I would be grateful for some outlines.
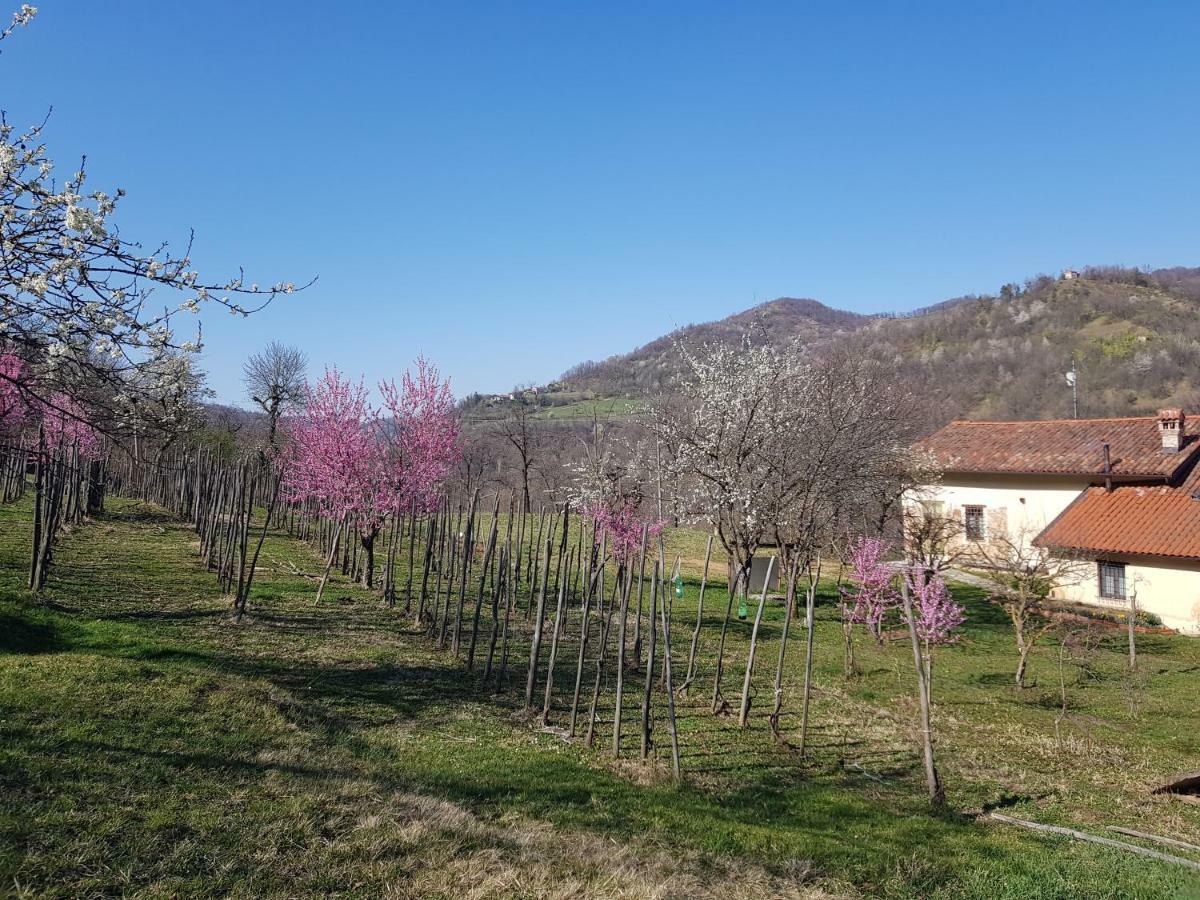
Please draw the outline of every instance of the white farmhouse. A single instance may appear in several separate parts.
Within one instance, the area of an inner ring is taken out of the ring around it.
[[[1002,534],[1093,561],[1089,578],[1060,590],[1059,599],[1091,605],[1127,608],[1133,594],[1139,609],[1157,616],[1170,628],[1200,634],[1200,436],[1187,434],[1184,412],[1168,408],[1153,417],[1009,422],[955,421],[916,445],[930,454],[943,474],[940,482],[912,492],[905,503],[961,522],[961,548],[967,551]]]

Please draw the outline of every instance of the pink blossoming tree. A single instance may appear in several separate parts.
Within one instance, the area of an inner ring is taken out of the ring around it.
[[[917,680],[926,778],[931,801],[938,806],[945,802],[945,794],[934,761],[931,723],[932,707],[931,691],[934,647],[955,642],[965,617],[964,608],[954,600],[941,576],[919,565],[907,565],[898,571],[885,560],[889,544],[877,538],[861,537],[851,544],[849,555],[850,573],[854,586],[842,589],[842,615],[846,637],[847,673],[853,673],[853,652],[851,629],[854,624],[862,624],[882,646],[884,639],[884,627],[889,615],[898,613],[909,631]]]
[[[391,448],[398,479],[399,501],[404,509],[413,509],[418,513],[430,513],[437,507],[447,478],[462,458],[460,428],[449,381],[441,379],[437,368],[422,357],[416,360],[416,372],[404,372],[399,390],[393,382],[382,382],[379,386],[386,408],[393,420]]]
[[[850,547],[849,559],[853,586],[841,588],[843,622],[863,625],[878,643],[883,643],[883,626],[888,613],[896,609],[899,602],[899,596],[893,584],[895,571],[885,560],[889,547],[886,541],[876,538],[860,537]]]
[[[592,522],[596,539],[605,538],[610,552],[618,563],[624,565],[634,557],[641,548],[643,532],[651,539],[662,531],[665,523],[644,518],[639,513],[639,502],[628,497],[618,497],[605,502],[596,502],[582,508],[582,515]]]
[[[932,687],[933,647],[957,641],[957,630],[965,619],[963,608],[953,600],[941,576],[916,565],[909,565],[903,573],[900,592],[903,615],[909,631],[918,684],[918,694],[923,751],[928,793],[935,807],[945,804],[945,792],[935,764],[932,734]]]
[[[287,427],[289,440],[282,489],[284,497],[291,502],[315,502],[319,511],[337,524],[316,598],[318,603],[323,594],[341,537],[352,516],[363,508],[374,481],[371,474],[378,470],[379,457],[376,436],[377,413],[368,402],[367,392],[361,379],[356,385],[333,367],[315,385],[307,388],[304,409]]]
[[[369,588],[374,586],[375,542],[388,517],[407,511],[424,515],[437,508],[447,478],[461,458],[459,425],[448,380],[442,380],[437,369],[423,358],[417,358],[415,374],[405,371],[398,389],[394,381],[380,382],[379,387],[388,417],[377,416],[372,424],[373,453],[362,479],[356,512],[361,544],[366,554],[362,581]]]
[[[100,459],[104,454],[104,447],[101,435],[89,422],[89,413],[80,403],[64,393],[59,392],[52,395],[48,404],[39,404],[41,422],[44,430],[47,447],[52,450],[60,450],[66,453],[78,450],[81,459],[90,461]]]
[[[446,477],[458,463],[460,453],[459,428],[448,382],[442,381],[436,368],[420,359],[415,374],[406,372],[398,389],[393,381],[379,384],[390,420],[370,405],[362,379],[356,385],[333,368],[307,393],[303,412],[286,426],[289,440],[284,481],[284,497],[292,502],[315,501],[320,512],[338,524],[316,599],[321,599],[342,533],[354,523],[366,555],[363,577],[367,587],[373,586],[375,542],[388,516],[407,510],[425,514],[437,506]]]
[[[14,434],[19,433],[29,417],[30,411],[23,387],[28,377],[28,370],[24,360],[14,354],[0,354],[0,434]]]
[[[956,642],[958,637],[957,631],[965,619],[965,608],[954,601],[943,578],[936,574],[931,574],[921,567],[911,567],[904,573],[913,601],[913,611],[917,636],[926,649],[925,654],[929,658],[932,647]]]

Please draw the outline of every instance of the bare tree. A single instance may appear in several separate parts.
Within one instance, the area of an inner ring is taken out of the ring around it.
[[[273,341],[262,352],[251,355],[243,366],[244,382],[249,398],[264,411],[268,420],[267,450],[276,450],[278,424],[281,416],[303,404],[308,362],[306,355],[296,348]]]
[[[540,456],[543,440],[542,426],[534,417],[535,408],[521,396],[517,395],[504,417],[497,425],[497,433],[512,447],[516,454],[521,477],[521,488],[525,509],[531,509],[530,478]]]
[[[1034,535],[1026,528],[1011,534],[1004,532],[991,535],[988,541],[978,545],[976,551],[986,566],[980,573],[993,587],[993,598],[1004,608],[1012,623],[1018,654],[1015,682],[1018,687],[1025,687],[1028,658],[1039,640],[1058,624],[1046,604],[1055,590],[1084,580],[1088,570],[1088,561],[1033,545],[1031,539]]]
[[[711,520],[719,540],[739,569],[747,572],[757,548],[768,539],[800,556],[802,569],[847,507],[861,508],[883,480],[894,480],[909,469],[909,401],[880,366],[841,355],[814,360],[803,348],[752,347],[747,341],[740,348],[711,344],[694,351],[679,345],[688,367],[678,392],[651,402],[645,424],[664,452],[664,468],[676,482],[686,511]]]
[[[905,504],[902,515],[903,537],[907,558],[929,574],[940,573],[953,566],[957,562],[972,555],[979,547],[963,540],[964,526],[961,520],[945,513],[941,502],[916,495],[915,502]]]

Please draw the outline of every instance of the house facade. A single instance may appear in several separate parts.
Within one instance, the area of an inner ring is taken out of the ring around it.
[[[966,562],[985,562],[1001,544],[1032,546],[1080,559],[1080,576],[1054,592],[1058,600],[1125,610],[1134,602],[1139,610],[1156,616],[1164,625],[1186,633],[1200,634],[1200,435],[1188,434],[1184,412],[1172,409],[1151,417],[1014,422],[953,422],[917,444],[941,473],[940,480],[910,492],[905,499],[908,515],[938,517],[947,522],[952,551]]]

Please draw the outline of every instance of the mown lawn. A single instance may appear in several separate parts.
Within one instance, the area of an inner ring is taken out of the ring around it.
[[[1126,677],[1119,634],[1068,676],[1071,713],[1056,737],[1057,648],[1049,642],[1032,663],[1037,686],[1018,693],[1008,684],[1015,659],[1005,621],[976,594],[963,590],[971,617],[964,642],[939,654],[935,678],[940,759],[954,813],[932,816],[922,798],[912,722],[912,680],[904,646],[858,646],[863,675],[848,683],[842,676],[840,633],[830,595],[819,611],[812,757],[806,760],[774,745],[765,722],[782,610],[768,608],[755,683],[755,717],[746,732],[707,711],[723,594],[710,593],[697,686],[679,708],[685,786],[669,782],[661,719],[654,762],[637,763],[633,689],[621,761],[607,753],[612,707],[600,709],[600,737],[593,751],[531,724],[519,708],[520,657],[510,666],[510,690],[492,694],[447,653],[438,653],[401,613],[340,579],[319,608],[312,603],[318,566],[310,549],[283,534],[269,537],[247,620],[234,625],[210,575],[198,564],[192,533],[151,507],[110,499],[108,514],[64,539],[45,595],[23,591],[28,502],[0,508],[0,892],[36,896],[235,894],[246,896],[345,893],[367,896],[682,896],[1123,897],[1200,896],[1200,883],[1183,869],[1101,848],[1031,835],[981,818],[985,809],[1100,832],[1113,823],[1200,842],[1198,808],[1147,793],[1148,784],[1198,764],[1200,733],[1194,686],[1200,673],[1200,642],[1174,637],[1143,637],[1140,676]],[[696,569],[688,565],[688,595],[676,602],[674,650],[679,673],[695,611]],[[740,689],[748,625],[732,627],[724,695],[735,702]],[[803,630],[789,646],[785,732],[794,740]],[[703,558],[703,537],[671,535],[667,552]]]

